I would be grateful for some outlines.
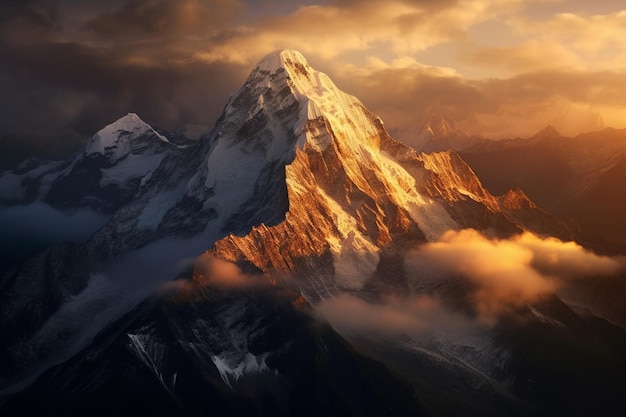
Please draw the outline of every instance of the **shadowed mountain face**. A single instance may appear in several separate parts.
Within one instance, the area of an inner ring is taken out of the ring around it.
[[[396,415],[407,416],[421,415],[421,407],[410,385],[392,374],[381,364],[358,353],[327,325],[315,322],[307,312],[308,306],[297,303],[297,294],[272,287],[261,275],[250,278],[255,291],[204,286],[181,279],[158,295],[145,301],[101,334],[80,354],[66,362],[45,372],[32,386],[10,399],[2,410],[4,415],[38,415],[42,413],[57,415],[153,415],[157,416],[188,415],[246,416],[250,415],[303,416],[333,415],[358,416]]]
[[[626,211],[626,201],[620,187],[624,178],[624,160],[626,153],[626,131],[611,129],[579,135],[573,138],[563,137],[556,130],[548,128],[532,138],[500,142],[494,141],[482,146],[478,145],[463,151],[463,157],[476,172],[488,189],[495,194],[505,193],[510,187],[520,187],[537,203],[553,214],[576,221],[585,235],[614,244],[626,245],[626,227],[621,215]]]
[[[327,76],[313,69],[298,51],[284,51],[268,56],[255,67],[242,88],[232,95],[214,129],[197,142],[174,141],[131,114],[102,129],[73,160],[26,166],[0,177],[4,201],[45,204],[61,211],[89,207],[107,215],[104,225],[80,243],[60,243],[6,270],[0,279],[0,335],[5,342],[1,348],[0,411],[8,416],[41,412],[158,415],[546,415],[587,411],[599,401],[603,415],[618,415],[624,384],[613,382],[626,367],[619,353],[624,346],[626,318],[617,306],[625,287],[619,259],[597,257],[577,245],[537,235],[570,240],[575,236],[565,224],[542,209],[517,187],[496,198],[484,186],[467,163],[456,152],[420,153],[390,138],[381,120],[369,112],[358,99],[339,90]],[[587,288],[599,288],[601,298],[588,297]],[[118,190],[124,190],[121,200],[111,200]],[[566,355],[559,348],[571,345]]]

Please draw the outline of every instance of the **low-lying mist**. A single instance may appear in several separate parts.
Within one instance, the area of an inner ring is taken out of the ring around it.
[[[19,205],[8,207],[0,207],[0,271],[4,267],[18,262],[55,243],[62,242],[70,242],[79,243],[84,241],[107,222],[107,217],[86,208],[70,211],[72,212],[58,210],[43,202],[35,202],[28,205]]]

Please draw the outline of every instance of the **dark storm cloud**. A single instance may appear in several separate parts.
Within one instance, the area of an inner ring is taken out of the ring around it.
[[[49,40],[58,39],[60,34],[57,9],[48,4],[38,1],[26,1],[8,1],[0,10],[0,33],[3,43],[14,43],[34,41],[45,38]]]
[[[243,13],[243,6],[239,1],[231,0],[171,0],[145,1],[131,0],[123,3],[112,10],[97,16],[85,23],[83,30],[109,39],[114,38],[152,36],[161,37],[171,35],[205,35],[231,25]]]
[[[0,94],[0,150],[5,154],[12,151],[19,153],[19,147],[41,148],[44,143],[65,141],[74,144],[128,112],[136,112],[145,120],[159,127],[174,129],[189,123],[212,125],[221,112],[229,94],[239,87],[249,69],[234,63],[207,63],[194,60],[193,54],[202,40],[199,36],[185,36],[201,32],[203,27],[213,28],[215,34],[235,16],[240,7],[236,2],[183,1],[139,2],[111,2],[105,12],[97,2],[47,1],[11,2],[2,8],[0,16]],[[77,20],[85,21],[80,32],[64,30],[69,20],[74,26]],[[166,39],[169,34],[177,39]]]
[[[459,3],[459,0],[401,0],[397,2],[406,5],[430,11],[442,10]],[[381,3],[377,0],[335,0],[330,3],[343,7],[350,7],[361,4],[368,3]]]
[[[90,135],[119,116],[131,111],[139,113],[144,119],[161,127],[172,128],[188,122],[211,124],[219,114],[229,93],[236,89],[245,75],[245,71],[235,65],[218,63],[204,64],[149,66],[127,61],[116,52],[111,50],[74,44],[38,44],[28,48],[12,49],[5,48],[0,55],[12,65],[12,74],[3,76],[0,80],[4,99],[0,105],[0,128],[4,131],[25,135],[46,136],[63,133],[68,127],[82,136]]]

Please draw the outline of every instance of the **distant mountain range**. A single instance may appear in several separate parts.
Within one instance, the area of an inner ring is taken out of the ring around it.
[[[477,174],[485,188],[495,195],[505,194],[508,190],[519,188],[541,207],[556,216],[570,221],[572,225],[578,225],[582,233],[594,242],[588,242],[599,248],[626,245],[626,224],[622,219],[622,213],[626,212],[626,201],[620,189],[626,174],[624,163],[626,155],[626,129],[607,128],[601,131],[581,134],[575,137],[565,137],[550,125],[530,138],[520,138],[495,140],[469,134],[458,128],[454,122],[437,115],[424,122],[413,145],[422,152],[439,152],[449,150],[457,151]]]
[[[462,155],[481,179],[486,188],[497,194],[504,192],[511,187],[519,187],[541,206],[553,214],[563,218],[570,218],[580,225],[582,232],[589,237],[620,245],[626,245],[626,224],[623,220],[623,215],[626,211],[626,197],[622,191],[626,172],[626,130],[607,129],[597,132],[582,134],[572,138],[562,136],[555,129],[548,127],[531,138],[476,145],[463,150]]]

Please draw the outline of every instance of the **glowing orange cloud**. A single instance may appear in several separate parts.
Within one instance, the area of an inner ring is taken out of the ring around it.
[[[573,242],[562,242],[553,238],[543,239],[528,232],[508,240],[489,239],[475,230],[467,229],[459,231],[448,231],[439,241],[425,244],[411,254],[406,261],[406,267],[413,279],[413,285],[418,287],[424,283],[460,277],[467,279],[475,286],[472,298],[475,309],[481,318],[487,322],[492,322],[499,316],[555,292],[571,278],[594,278],[598,275],[613,275],[623,268],[622,260],[595,255]]]
[[[229,288],[246,288],[267,285],[270,283],[264,275],[251,275],[244,273],[236,264],[218,258],[207,252],[196,258],[195,267],[194,280],[202,285],[206,285]]]

